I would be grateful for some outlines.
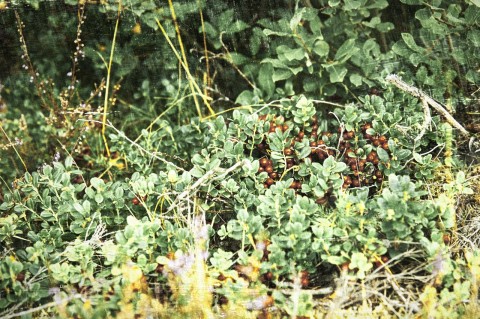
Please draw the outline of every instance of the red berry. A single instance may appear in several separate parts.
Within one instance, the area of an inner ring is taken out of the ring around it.
[[[353,180],[352,178],[352,186],[355,187],[360,187],[360,182],[358,178],[354,178]]]
[[[25,280],[25,273],[23,272],[21,272],[17,274],[16,279],[17,281],[22,282]]]
[[[132,200],[133,205],[139,205],[140,204],[140,200],[136,197],[135,196]]]
[[[287,156],[291,156],[293,154],[293,150],[290,148],[285,148],[284,150],[284,154]]]
[[[309,274],[306,270],[300,272],[300,278],[302,287],[304,287],[304,288],[308,286],[309,282]]]
[[[260,165],[263,167],[267,166],[268,162],[268,159],[264,157],[265,158],[261,158],[259,161]]]
[[[448,234],[444,234],[443,237],[443,241],[445,245],[449,245],[451,241],[451,236]]]

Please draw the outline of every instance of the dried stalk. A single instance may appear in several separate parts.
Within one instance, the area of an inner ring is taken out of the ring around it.
[[[459,123],[455,120],[443,106],[425,93],[421,90],[404,82],[400,77],[394,74],[391,74],[386,77],[387,81],[393,84],[400,89],[410,94],[415,97],[419,98],[423,103],[429,105],[442,115],[444,116],[448,123],[449,123],[460,131],[464,135],[469,136],[469,132]],[[425,123],[423,124],[421,134],[423,134],[423,127],[426,127]],[[429,121],[429,119],[425,117],[425,122]],[[424,111],[425,116],[427,116],[425,109]]]

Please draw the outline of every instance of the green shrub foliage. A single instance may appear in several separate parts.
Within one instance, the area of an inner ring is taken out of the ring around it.
[[[215,298],[208,301],[214,312],[228,304],[242,304],[243,311],[253,316],[275,304],[277,315],[310,317],[319,309],[311,291],[347,272],[351,281],[363,284],[393,260],[390,274],[422,262],[422,276],[430,275],[439,294],[437,316],[449,312],[459,315],[469,312],[464,306],[446,311],[448,296],[462,301],[474,298],[479,259],[477,252],[456,259],[449,253],[449,235],[456,231],[455,197],[472,193],[452,143],[453,132],[433,113],[432,127],[417,141],[425,120],[421,102],[385,82],[385,76],[396,72],[459,115],[468,111],[479,82],[480,9],[477,1],[354,0],[336,1],[216,1],[50,1],[30,0],[26,1],[0,1],[0,35],[8,44],[0,50],[0,116],[2,133],[0,165],[0,316],[64,299],[66,304],[48,308],[52,315],[80,318],[126,316],[141,313],[142,293],[154,286],[156,299],[180,309],[199,296],[188,291],[197,285],[187,279],[193,270],[198,275],[205,265],[205,284]],[[426,288],[420,299],[426,310],[436,292]],[[79,297],[88,293],[88,304]]]

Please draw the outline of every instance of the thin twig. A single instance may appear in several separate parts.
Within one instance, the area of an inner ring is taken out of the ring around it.
[[[167,211],[167,213],[176,207],[175,202],[181,201],[182,200],[192,194],[192,191],[199,187],[200,186],[208,179],[214,175],[215,173],[219,171],[219,168],[215,168],[207,172],[201,177],[192,185],[191,186],[186,188],[183,192],[178,195],[175,200]],[[246,161],[240,161],[235,164],[229,168],[224,170],[218,177],[218,178],[222,178],[239,167],[244,165]]]
[[[421,130],[419,134],[414,140],[416,142],[420,140],[422,138],[431,122],[431,116],[429,107],[427,101],[424,99],[422,99],[422,104],[424,111],[424,121],[422,125]]]
[[[123,138],[142,151],[154,158],[181,171],[184,172],[185,170],[171,162],[168,161],[163,158],[158,156],[154,153],[150,152],[137,143],[126,136],[125,133],[119,130],[113,125],[111,123],[108,119],[107,121],[107,126],[113,129],[119,134],[121,138]],[[100,121],[79,119],[79,121],[91,122],[98,123],[103,123]]]
[[[67,297],[67,298],[56,301],[51,302],[40,306],[23,311],[5,316],[1,318],[4,319],[8,319],[23,316],[28,315],[41,310],[60,305],[61,304],[69,301],[73,299],[77,299],[82,297],[83,296],[79,294],[75,294],[75,295]]]
[[[469,132],[459,123],[457,122],[443,106],[425,93],[421,90],[404,82],[400,77],[394,74],[391,74],[386,77],[387,81],[393,84],[400,89],[425,102],[446,118],[447,122],[456,128],[464,135],[469,136]]]

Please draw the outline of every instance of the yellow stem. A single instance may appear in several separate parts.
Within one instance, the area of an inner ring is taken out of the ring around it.
[[[116,23],[113,38],[112,44],[107,71],[107,77],[105,91],[104,109],[102,121],[102,137],[105,144],[106,149],[108,158],[110,156],[110,152],[105,134],[106,128],[107,114],[108,108],[109,90],[111,74],[111,69],[113,61],[114,54],[115,48],[116,38],[118,31],[121,9],[121,1],[119,1]]]
[[[21,162],[25,169],[25,171],[28,171],[27,167],[21,156],[17,150],[15,146],[12,142],[7,134],[4,130],[2,125],[0,123],[0,128],[2,132],[5,136],[9,143],[12,147],[19,158]]]

